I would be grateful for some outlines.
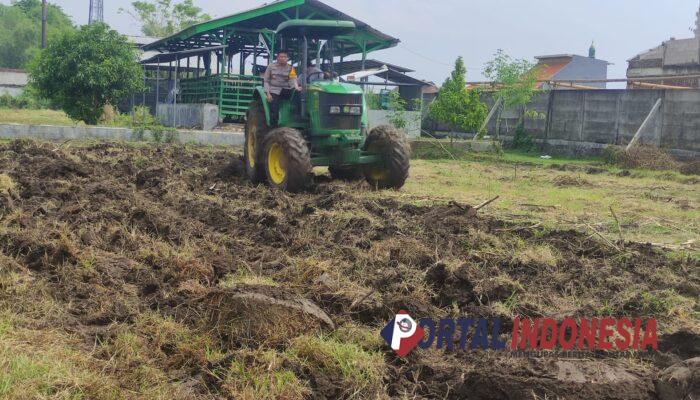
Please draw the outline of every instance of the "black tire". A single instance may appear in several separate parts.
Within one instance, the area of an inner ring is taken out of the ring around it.
[[[271,187],[288,192],[298,192],[308,187],[312,179],[312,166],[310,154],[306,140],[297,129],[283,127],[271,130],[267,135],[264,142],[264,167],[268,183]],[[280,179],[280,169],[283,169],[283,177]]]
[[[337,180],[350,181],[348,182],[360,180],[364,177],[363,171],[361,166],[329,166],[329,171],[332,178]]]
[[[250,105],[247,114],[245,129],[244,162],[247,176],[251,182],[256,183],[264,182],[266,178],[262,154],[262,144],[269,130],[266,120],[264,108],[260,100],[254,100]]]
[[[370,152],[380,154],[383,160],[381,164],[368,165],[363,168],[365,177],[367,181],[373,189],[400,189],[408,178],[410,165],[410,148],[403,133],[394,127],[389,125],[383,125],[375,128],[371,131],[365,142],[364,150]]]

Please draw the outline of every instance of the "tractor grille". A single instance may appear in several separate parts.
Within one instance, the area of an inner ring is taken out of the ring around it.
[[[336,94],[320,93],[319,99],[321,128],[326,129],[361,130],[361,115],[335,114],[330,114],[329,110],[331,106],[338,106],[353,105],[362,106],[362,94]]]

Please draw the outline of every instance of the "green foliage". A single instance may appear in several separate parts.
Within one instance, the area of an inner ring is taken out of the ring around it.
[[[170,143],[174,142],[178,131],[174,128],[163,126],[150,112],[149,108],[145,106],[136,106],[132,113],[124,114],[115,113],[111,119],[102,121],[103,125],[130,128],[134,130],[135,139],[144,140],[148,131],[153,139],[156,143]]]
[[[404,129],[409,126],[410,123],[414,122],[418,123],[421,117],[422,116],[418,115],[413,116],[407,113],[407,102],[403,99],[398,91],[393,91],[389,93],[389,110],[388,121],[398,129]],[[422,99],[414,99],[412,106],[412,110],[421,110],[422,106]],[[415,120],[411,122],[410,118],[414,118]]]
[[[34,109],[32,110],[52,108],[49,101],[41,98],[37,95],[35,90],[28,85],[23,92],[19,96],[14,96],[7,94],[0,95],[0,108],[25,109]]]
[[[374,92],[366,92],[365,94],[365,98],[368,109],[373,110],[380,110],[382,109],[381,104],[381,100],[379,94]]]
[[[131,2],[132,10],[128,10],[120,9],[120,12],[126,12],[138,21],[141,25],[142,33],[147,36],[160,37],[165,37],[171,35],[195,24],[212,19],[209,15],[202,12],[201,8],[194,5],[193,0],[185,0],[174,5],[172,0],[144,0]]]
[[[20,0],[13,2],[10,6],[0,4],[0,68],[24,69],[28,63],[40,50],[41,38],[41,0]],[[47,7],[47,41],[49,42],[55,37],[75,29],[69,16],[65,14],[60,7],[49,3]]]
[[[436,99],[429,107],[429,117],[436,122],[446,124],[464,131],[476,131],[486,118],[487,112],[487,106],[479,100],[479,92],[476,90],[468,90],[466,87],[466,69],[462,57],[459,57],[455,63],[455,68],[451,75],[444,83]]]
[[[64,111],[71,119],[83,121],[89,124],[96,124],[102,115],[104,106],[108,104],[115,104],[133,92],[143,90],[143,71],[138,62],[138,52],[126,38],[104,24],[93,24],[81,27],[78,31],[66,33],[49,43],[48,47],[31,63],[30,70],[31,83],[37,88],[40,95],[49,99]]]
[[[526,151],[527,152],[532,151],[535,147],[534,142],[532,136],[525,131],[524,124],[520,123],[516,128],[514,134],[512,145],[513,148]]]
[[[537,82],[537,70],[534,64],[524,59],[514,59],[499,49],[494,56],[494,59],[487,63],[484,70],[484,75],[496,84],[497,90],[494,97],[502,99],[504,105],[506,109],[516,106],[526,106],[537,92],[536,84]]]

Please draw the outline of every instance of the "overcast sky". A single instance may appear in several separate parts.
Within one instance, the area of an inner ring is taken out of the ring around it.
[[[514,57],[532,59],[538,55],[569,53],[586,55],[591,41],[595,41],[598,51],[597,56],[614,64],[610,66],[609,78],[624,78],[628,59],[672,37],[681,38],[691,37],[700,1],[695,0],[346,0],[325,0],[326,3],[386,33],[399,38],[402,42],[398,47],[370,54],[372,58],[416,69],[415,77],[442,83],[452,69],[453,62],[458,55],[463,56],[468,69],[468,80],[481,80],[482,67],[500,47]],[[227,15],[261,5],[265,0],[195,0],[196,4],[215,17]],[[130,1],[105,0],[105,21],[124,34],[139,34],[139,27],[129,16],[117,12],[122,7],[129,7]],[[48,0],[61,6],[79,25],[87,22],[89,0]],[[3,4],[9,4],[11,0],[0,0]]]

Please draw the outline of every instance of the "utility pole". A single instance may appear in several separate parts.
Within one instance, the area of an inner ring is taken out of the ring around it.
[[[43,50],[46,46],[46,0],[42,0],[42,13],[41,15],[42,19],[41,34],[41,47]]]
[[[92,24],[96,22],[104,22],[104,11],[103,0],[90,0],[89,11],[89,24]]]

